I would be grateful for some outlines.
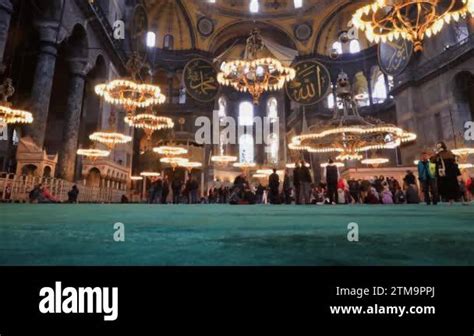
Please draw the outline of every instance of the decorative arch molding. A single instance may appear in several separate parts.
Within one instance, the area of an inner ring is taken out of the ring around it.
[[[261,31],[263,36],[271,38],[273,36],[277,37],[276,42],[280,43],[287,42],[285,46],[297,50],[297,42],[291,32],[289,32],[280,26],[269,22],[256,22],[249,20],[244,21],[238,20],[232,23],[217,29],[209,43],[209,52],[217,56],[229,48],[237,41],[238,41],[244,44],[253,28],[259,28]]]

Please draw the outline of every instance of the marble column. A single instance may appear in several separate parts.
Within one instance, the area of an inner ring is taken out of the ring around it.
[[[5,48],[8,36],[10,24],[11,15],[13,11],[13,7],[10,0],[0,0],[0,67],[2,66]]]
[[[70,77],[69,90],[65,114],[65,122],[63,132],[62,148],[59,154],[58,169],[59,177],[71,182],[74,180],[75,170],[76,153],[78,148],[78,142],[80,126],[80,121],[83,101],[85,82],[85,74],[87,66],[87,60],[81,59],[72,59],[68,61],[70,69]]]
[[[26,128],[27,134],[31,136],[37,145],[42,148],[44,143],[52,88],[56,64],[57,51],[58,51],[57,37],[59,26],[58,22],[48,21],[50,22],[41,21],[36,24],[40,37],[40,48],[34,76],[34,81],[30,100],[31,108],[34,118],[34,123]]]

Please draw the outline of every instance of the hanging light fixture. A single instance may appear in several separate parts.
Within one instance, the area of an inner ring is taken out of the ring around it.
[[[390,160],[386,158],[381,158],[373,157],[375,158],[370,158],[362,160],[361,163],[367,165],[371,166],[375,168],[379,167],[381,165],[388,163]]]
[[[188,163],[189,161],[190,160],[185,158],[179,157],[165,157],[160,159],[160,162],[165,164],[169,164],[172,168],[174,170],[178,167],[182,166]]]
[[[81,149],[77,150],[77,155],[86,157],[87,158],[93,161],[97,160],[98,158],[102,158],[107,157],[112,153],[108,150],[103,150],[92,148],[88,149]]]
[[[387,149],[395,149],[405,143],[411,142],[417,140],[417,135],[406,131],[401,128],[374,118],[360,116],[346,73],[341,72],[337,80],[337,84],[336,93],[342,102],[343,108],[343,113],[340,113],[339,109],[335,107],[333,117],[330,121],[321,123],[310,128],[310,132],[294,137],[288,147],[292,150],[306,151],[310,153],[338,153],[337,161],[355,160],[360,160],[364,158],[361,153],[372,151]]]
[[[137,128],[139,129],[143,129],[145,133],[148,140],[150,140],[154,132],[159,130],[166,129],[171,129],[174,127],[174,123],[171,118],[157,116],[151,113],[147,113],[145,114],[129,115],[125,118],[125,122],[131,127]]]
[[[188,150],[182,147],[170,145],[166,146],[162,146],[153,148],[153,151],[158,154],[161,155],[168,157],[183,155],[187,154]]]
[[[244,59],[226,62],[222,64],[221,71],[218,75],[218,82],[225,86],[231,86],[236,90],[242,92],[249,92],[253,98],[254,104],[258,104],[261,96],[264,92],[280,90],[284,87],[285,83],[294,79],[296,75],[295,69],[283,66],[279,60],[270,57],[264,58],[258,58],[258,52],[264,49],[264,44],[263,39],[258,29],[254,29],[247,41],[246,52]]]
[[[418,52],[423,50],[423,40],[437,34],[443,29],[444,25],[463,18],[469,13],[474,14],[474,0],[375,0],[370,4],[358,9],[354,14],[352,20],[355,27],[365,32],[367,39],[372,42],[384,42],[391,41],[402,38],[413,42],[415,51]]]
[[[138,108],[146,108],[158,104],[162,104],[166,101],[166,97],[162,94],[159,86],[141,82],[138,79],[140,71],[146,66],[138,54],[133,54],[128,61],[126,66],[131,76],[131,78],[113,80],[107,83],[96,85],[95,90],[96,94],[104,98],[105,101],[113,105],[123,106],[127,112],[128,116],[133,115]]]
[[[342,162],[334,162],[334,165],[339,168],[344,168],[345,166],[346,165]],[[329,163],[324,163],[320,165],[321,168],[325,168],[329,166]]]
[[[111,110],[108,121],[109,125],[109,130],[95,132],[89,136],[89,140],[100,143],[108,147],[109,150],[113,150],[116,146],[120,144],[124,144],[128,143],[132,141],[132,137],[124,134],[119,133],[115,131],[116,123],[115,112]]]
[[[188,169],[190,172],[193,169],[201,168],[202,167],[202,163],[198,162],[184,162],[180,165],[184,168]]]
[[[14,109],[11,104],[8,100],[15,93],[15,89],[12,84],[12,80],[10,78],[6,78],[3,83],[0,87],[0,124],[31,124],[33,121],[33,117],[30,112]]]

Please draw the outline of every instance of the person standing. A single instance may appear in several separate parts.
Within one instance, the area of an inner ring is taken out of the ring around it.
[[[285,200],[285,202],[287,205],[291,204],[291,184],[289,175],[287,170],[285,170],[285,172],[283,184],[283,192]]]
[[[180,203],[180,199],[182,186],[182,182],[180,178],[179,177],[175,177],[172,183],[173,199],[173,204],[178,204]]]
[[[418,171],[419,179],[424,195],[424,199],[427,205],[431,205],[432,202],[436,206],[439,199],[437,187],[436,172],[436,165],[430,161],[430,157],[427,152],[423,152],[421,156],[420,160],[418,164]]]
[[[328,162],[325,173],[326,177],[327,189],[329,200],[332,205],[336,204],[337,196],[337,189],[339,177],[339,172],[337,167],[332,159],[331,158]]]
[[[170,190],[169,181],[168,183],[168,178],[169,177],[165,176],[163,181],[162,194],[162,204],[167,204],[167,200]]]
[[[300,189],[301,191],[301,168],[298,162],[295,164],[295,168],[293,172],[293,181],[295,192],[295,203],[299,205],[300,203],[301,205]]]
[[[437,173],[438,185],[439,192],[443,199],[450,202],[450,204],[454,204],[452,203],[459,198],[460,194],[460,189],[459,187],[458,178],[461,174],[458,164],[457,164],[455,155],[449,150],[444,142],[439,142],[437,145],[436,168]]]
[[[304,204],[310,204],[311,202],[311,189],[312,179],[310,171],[305,162],[306,161],[301,161],[300,176],[300,189],[301,197],[300,195],[301,202],[304,202]]]
[[[273,173],[269,176],[270,202],[272,204],[280,204],[279,197],[279,191],[280,181],[279,176],[276,169],[273,169]]]

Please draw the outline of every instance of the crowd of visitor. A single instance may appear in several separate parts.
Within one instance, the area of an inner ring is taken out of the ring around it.
[[[268,179],[268,185],[250,183],[244,173],[237,176],[231,185],[223,185],[211,188],[201,196],[199,182],[190,174],[186,181],[177,176],[170,181],[167,176],[153,180],[147,191],[147,202],[151,204],[183,203],[190,204],[208,203],[213,204],[316,204],[320,205],[353,204],[418,204],[423,201],[429,205],[436,205],[440,202],[470,202],[474,193],[474,184],[471,177],[463,179],[454,154],[442,142],[437,145],[436,153],[421,152],[416,174],[412,171],[407,171],[403,179],[398,180],[394,177],[378,176],[363,179],[343,178],[333,160],[329,160],[320,183],[313,183],[313,179],[307,164],[303,161],[296,163],[292,176],[286,169],[282,180],[275,168]],[[29,194],[30,203],[57,203],[58,201],[46,186],[39,184]],[[78,186],[73,186],[68,193],[68,203],[77,203],[79,194]],[[128,203],[130,199],[125,195],[121,198],[121,203]]]

